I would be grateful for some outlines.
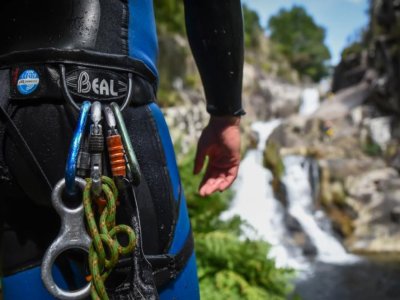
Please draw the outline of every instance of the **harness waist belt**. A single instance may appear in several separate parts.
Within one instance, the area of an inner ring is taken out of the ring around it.
[[[137,105],[147,104],[155,101],[155,90],[153,85],[149,81],[138,75],[133,75],[129,72],[114,69],[72,64],[63,65],[57,64],[33,64],[23,65],[19,64],[11,67],[10,78],[10,99],[17,101],[23,100],[30,101],[37,99],[49,99],[62,103],[66,101],[64,97],[66,88],[74,101],[79,103],[85,100],[98,101],[105,103],[116,102],[120,104],[128,98],[128,102]]]
[[[123,54],[111,54],[85,49],[70,49],[48,48],[37,48],[39,49],[15,51],[3,54],[0,53],[0,69],[9,68],[14,65],[29,64],[49,64],[59,63],[77,65],[82,65],[92,67],[104,68],[131,72],[144,78],[151,83],[156,84],[157,78],[144,63],[140,61]]]

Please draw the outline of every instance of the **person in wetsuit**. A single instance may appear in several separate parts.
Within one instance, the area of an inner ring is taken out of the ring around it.
[[[50,204],[48,186],[53,186],[64,174],[66,157],[76,118],[67,105],[60,86],[64,75],[70,92],[79,100],[89,96],[100,101],[108,101],[110,94],[117,95],[114,101],[122,101],[127,82],[122,82],[120,89],[109,90],[100,95],[96,89],[87,90],[88,94],[83,94],[76,79],[85,72],[88,78],[104,78],[109,81],[123,78],[127,72],[133,74],[133,94],[129,105],[123,113],[145,179],[137,191],[143,231],[143,247],[146,255],[178,254],[190,238],[190,225],[170,137],[161,112],[156,103],[158,73],[156,65],[158,49],[152,0],[48,1],[1,1],[0,9],[0,103],[12,118],[39,163],[48,182],[43,183],[24,152],[5,124],[4,118],[0,118],[0,186],[1,192],[0,211],[4,299],[53,299],[46,291],[40,279],[40,264],[44,252],[57,235],[60,224],[59,218]],[[227,189],[236,178],[240,159],[240,118],[244,113],[241,102],[243,55],[243,30],[240,0],[184,0],[187,34],[203,83],[210,120],[198,143],[194,172],[199,173],[207,156],[210,158],[198,193],[203,196]],[[194,252],[189,257],[175,278],[157,287],[161,299],[195,299],[199,297]],[[53,273],[62,287],[73,289],[79,276],[73,267],[59,264]],[[27,74],[34,74],[33,84],[26,86],[20,84]],[[59,64],[65,66],[66,74],[60,74]]]

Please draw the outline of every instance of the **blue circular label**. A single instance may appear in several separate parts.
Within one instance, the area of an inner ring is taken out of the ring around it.
[[[19,76],[17,84],[17,88],[18,90],[21,94],[26,95],[30,94],[36,90],[38,86],[40,81],[38,73],[35,70],[29,69],[27,70],[26,70]]]

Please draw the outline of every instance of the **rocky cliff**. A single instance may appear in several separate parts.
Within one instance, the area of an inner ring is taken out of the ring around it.
[[[400,46],[400,2],[396,0],[373,0],[371,4],[371,22],[365,32],[362,40],[352,45],[344,51],[341,62],[336,68],[332,89],[335,93],[324,100],[319,110],[310,116],[304,117],[296,115],[289,118],[274,132],[268,142],[265,153],[266,164],[274,171],[276,191],[282,193],[279,179],[280,157],[291,154],[296,154],[308,156],[318,161],[320,171],[319,194],[317,201],[323,206],[334,223],[336,229],[342,236],[349,251],[356,253],[371,254],[392,254],[398,257],[400,253],[400,124],[399,120],[400,106],[400,95],[398,88],[400,81]],[[275,160],[267,159],[272,155],[276,156]]]

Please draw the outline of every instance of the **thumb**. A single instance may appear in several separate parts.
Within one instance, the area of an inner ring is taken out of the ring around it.
[[[197,150],[195,158],[194,167],[193,173],[196,175],[197,174],[202,170],[204,163],[206,155],[206,152],[204,148],[199,143]]]

